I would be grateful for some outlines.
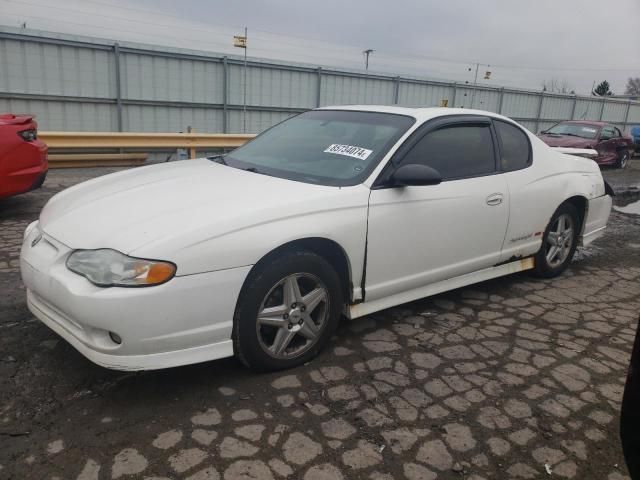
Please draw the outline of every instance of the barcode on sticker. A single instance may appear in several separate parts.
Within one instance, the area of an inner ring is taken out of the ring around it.
[[[355,146],[336,144],[332,144],[323,151],[326,153],[330,153],[348,156],[362,160],[366,160],[373,151],[371,150]]]

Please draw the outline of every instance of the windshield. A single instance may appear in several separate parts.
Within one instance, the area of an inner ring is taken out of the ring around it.
[[[585,124],[571,123],[560,123],[549,129],[546,133],[549,134],[563,135],[576,136],[588,139],[595,139],[598,131],[597,127]]]
[[[355,185],[362,182],[371,172],[382,158],[415,121],[412,117],[385,113],[350,111],[318,110],[307,112],[285,121],[264,132],[252,141],[223,157],[227,165],[269,175],[310,183],[340,186]]]

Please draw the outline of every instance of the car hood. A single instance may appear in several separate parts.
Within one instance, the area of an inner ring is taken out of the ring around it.
[[[204,159],[199,159],[138,168],[100,177],[72,187],[53,197],[43,210],[40,219],[40,228],[48,235],[74,249],[112,248],[128,254],[142,254],[150,246],[173,241],[172,245],[198,242],[271,221],[344,207],[339,198],[349,191],[360,190],[357,203],[366,203],[369,190],[362,186],[341,188],[303,183],[249,172],[226,166]],[[349,202],[353,203],[353,195],[349,195]]]
[[[567,136],[563,135],[559,136],[553,135],[540,135],[539,138],[548,145],[552,147],[563,147],[586,148],[592,146],[596,143],[596,139],[588,139],[580,138],[573,136]]]

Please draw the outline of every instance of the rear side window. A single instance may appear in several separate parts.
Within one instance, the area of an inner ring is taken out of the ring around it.
[[[509,123],[501,121],[495,120],[494,123],[499,139],[501,159],[501,170],[506,171],[512,171],[525,168],[531,164],[531,150],[529,140],[524,132],[519,128]]]
[[[486,175],[495,172],[495,163],[492,137],[489,125],[466,125],[462,125],[445,127],[428,133],[407,153],[402,162],[404,164],[423,164],[434,168],[442,175],[443,179],[453,179]]]

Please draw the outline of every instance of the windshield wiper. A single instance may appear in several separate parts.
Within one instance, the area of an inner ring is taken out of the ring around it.
[[[262,175],[273,177],[275,175],[267,173],[252,166],[253,167],[240,168],[240,169],[248,172],[255,173]]]
[[[216,155],[208,157],[207,158],[207,159],[226,166],[228,165],[223,155]]]
[[[588,138],[583,136],[572,133],[567,132],[565,133],[551,133],[552,135],[565,136],[571,136],[581,138]]]

